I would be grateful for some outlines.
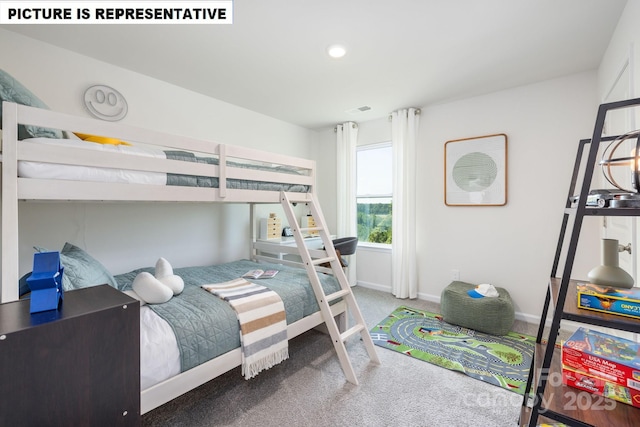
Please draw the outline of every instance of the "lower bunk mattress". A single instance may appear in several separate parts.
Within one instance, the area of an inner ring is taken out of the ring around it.
[[[201,288],[202,284],[215,284],[239,278],[249,270],[258,269],[274,269],[279,271],[274,278],[251,280],[269,288],[279,295],[285,306],[287,324],[291,324],[319,310],[306,270],[280,265],[240,260],[218,265],[197,267],[175,268],[173,273],[183,278],[185,285],[183,292],[162,304],[148,304],[141,307],[141,386],[142,390],[241,346],[239,324],[234,310],[229,304]],[[146,268],[115,276],[119,290],[131,290],[131,285],[137,274],[144,271],[153,273],[154,268]],[[332,275],[318,274],[326,295],[340,290],[340,286]]]

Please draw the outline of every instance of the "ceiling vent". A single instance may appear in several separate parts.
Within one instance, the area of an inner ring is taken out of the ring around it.
[[[360,106],[362,107],[353,108],[345,111],[348,113],[351,114],[357,114],[371,110],[371,107],[369,106]]]

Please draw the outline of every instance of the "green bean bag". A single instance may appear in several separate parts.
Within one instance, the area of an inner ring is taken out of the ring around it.
[[[468,290],[475,289],[475,285],[458,281],[454,281],[443,290],[441,296],[441,313],[445,322],[494,335],[505,335],[511,330],[515,317],[513,303],[507,289],[496,287],[498,297],[473,298],[469,296]]]

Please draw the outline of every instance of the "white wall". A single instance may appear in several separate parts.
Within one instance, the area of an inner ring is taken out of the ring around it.
[[[84,91],[93,84],[104,84],[116,88],[128,100],[129,112],[123,123],[220,142],[241,145],[310,158],[311,131],[120,68],[0,29],[0,67],[23,83],[52,109],[81,116],[89,116],[82,103]],[[101,261],[114,273],[121,273],[139,267],[153,265],[159,256],[164,256],[175,266],[195,265],[227,261],[249,256],[249,208],[245,205],[178,204],[162,203],[138,204],[84,203],[20,203],[20,273],[31,270],[33,244],[56,250],[61,248],[65,240],[80,245]],[[264,207],[265,213],[273,209]]]
[[[317,196],[327,223],[329,230],[336,230],[337,219],[336,180],[336,134],[333,128],[326,129],[314,132],[312,139],[312,154],[316,164],[318,172],[317,187]]]
[[[488,283],[507,288],[513,297],[519,317],[534,321],[540,316],[553,259],[578,141],[591,136],[597,108],[596,72],[589,72],[444,104],[422,107],[417,151],[418,171],[417,221],[419,281],[419,298],[439,301],[441,291],[451,280],[451,269],[459,270],[461,280],[473,283]],[[446,207],[443,202],[444,144],[449,140],[485,135],[505,132],[508,136],[508,204],[503,207]],[[362,286],[391,290],[391,261],[389,252],[358,248],[358,280]],[[597,222],[587,223],[581,241],[587,249],[581,250],[573,270],[581,278],[599,261],[599,251]],[[390,140],[390,124],[386,118],[374,121],[359,123],[359,144],[381,142]],[[328,131],[319,135],[324,157],[318,158],[319,169],[323,174],[322,182],[331,182],[335,189],[335,162],[327,153],[336,136]]]
[[[487,282],[507,288],[512,294],[520,318],[536,321],[540,315],[550,273],[578,139],[591,137],[598,107],[623,64],[630,57],[632,64],[632,97],[640,97],[640,27],[636,24],[640,11],[640,2],[630,1],[627,5],[597,72],[589,72],[446,104],[422,107],[421,128],[418,140],[418,222],[416,232],[418,236],[419,298],[438,301],[443,287],[450,283],[451,269],[459,269],[462,280],[476,283]],[[448,140],[504,132],[509,137],[509,201],[505,207],[446,207],[443,202],[443,169],[444,143]],[[358,249],[358,280],[366,286],[391,290],[390,254]],[[573,272],[574,277],[584,278],[589,270],[599,262],[599,219],[586,219],[580,238],[580,246]],[[334,133],[327,131],[316,136],[323,151],[316,154],[327,188],[335,188]],[[359,124],[359,144],[381,142],[389,139],[390,127],[386,118]],[[336,212],[325,210],[328,218]],[[328,200],[321,199],[323,205],[328,206]],[[639,112],[635,123],[640,124]]]
[[[640,16],[640,1],[629,1],[626,6],[621,16],[615,31],[611,39],[598,71],[598,94],[602,100],[617,77],[622,67],[630,60],[633,70],[631,82],[634,90],[630,95],[632,97],[638,97],[640,93],[640,28],[638,25],[638,16]],[[636,122],[640,125],[640,119]]]
[[[591,137],[597,105],[595,72],[588,72],[451,103],[423,108],[417,156],[422,167],[418,168],[418,182],[423,183],[417,206],[419,222],[417,226],[420,294],[430,297],[439,296],[443,288],[451,281],[451,269],[459,270],[461,280],[473,283],[489,283],[508,289],[512,296],[518,313],[535,317],[540,315],[546,291],[579,139]],[[448,207],[443,204],[444,143],[448,140],[485,135],[504,132],[508,137],[508,204],[503,207]],[[575,277],[586,277],[586,273],[599,262],[597,222],[586,222],[580,240],[583,245],[573,270]]]

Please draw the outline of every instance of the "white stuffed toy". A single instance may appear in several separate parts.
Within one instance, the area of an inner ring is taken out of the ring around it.
[[[168,287],[163,284],[151,274],[148,272],[140,272],[135,278],[132,284],[133,291],[143,300],[147,303],[154,304],[164,303],[170,300],[173,295],[173,291]]]
[[[155,268],[155,277],[164,285],[168,287],[172,290],[174,295],[178,295],[183,291],[184,287],[184,282],[182,278],[178,276],[173,274],[173,270],[172,267],[167,260],[161,257],[157,262]]]
[[[142,272],[137,275],[132,284],[133,292],[140,298],[136,298],[146,303],[153,304],[165,303],[170,300],[173,296],[181,293],[184,288],[184,282],[182,278],[173,274],[173,270],[167,259],[161,258],[156,263],[155,276],[147,272]]]

